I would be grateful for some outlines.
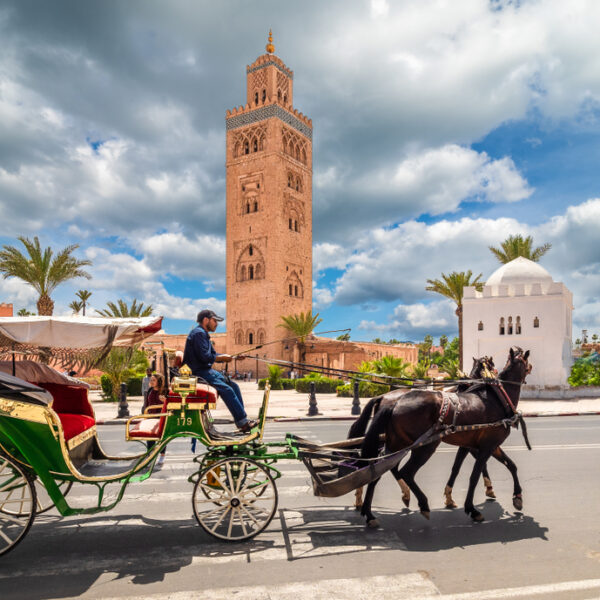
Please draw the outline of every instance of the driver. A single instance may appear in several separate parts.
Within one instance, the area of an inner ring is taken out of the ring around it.
[[[214,332],[223,318],[217,315],[211,310],[204,309],[197,314],[197,325],[189,334],[186,341],[184,352],[183,361],[191,370],[193,375],[201,378],[217,389],[219,393],[233,417],[236,425],[240,431],[247,433],[258,425],[257,421],[248,419],[244,406],[241,392],[239,387],[235,382],[227,380],[220,372],[212,368],[215,362],[229,363],[233,358],[227,354],[217,354],[210,339],[210,333]],[[238,360],[245,357],[237,356]]]

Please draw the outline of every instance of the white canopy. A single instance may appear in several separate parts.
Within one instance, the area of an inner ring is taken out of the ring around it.
[[[15,376],[32,384],[37,384],[52,383],[56,384],[89,388],[89,385],[76,379],[63,374],[49,366],[41,363],[29,360],[18,360],[14,363],[10,360],[0,361],[0,373],[8,374],[12,376],[14,365]]]
[[[157,332],[161,329],[162,317],[124,318],[82,317],[63,317],[33,316],[31,317],[0,317],[0,334],[19,344],[38,347],[84,349],[100,348],[110,344],[117,346],[130,346],[138,343]]]

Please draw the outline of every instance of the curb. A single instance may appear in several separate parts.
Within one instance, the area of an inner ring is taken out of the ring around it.
[[[356,419],[356,416],[328,416],[319,415],[311,417],[307,416],[289,417],[267,417],[267,421],[280,422],[298,422],[331,421],[352,421]],[[523,418],[551,417],[591,416],[600,415],[600,411],[581,411],[577,412],[555,412],[533,413],[524,413]],[[96,421],[96,425],[124,425],[129,418],[100,419]],[[230,424],[234,421],[223,419],[216,419],[217,424]]]

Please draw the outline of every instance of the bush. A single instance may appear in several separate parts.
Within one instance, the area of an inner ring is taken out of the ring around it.
[[[100,383],[101,387],[103,400],[108,401],[115,401],[118,399],[113,396],[112,384],[109,377],[103,373],[100,379]]]
[[[366,398],[370,398],[384,394],[390,391],[390,386],[363,381],[359,383],[359,397]],[[353,383],[337,387],[337,395],[340,397],[353,397]]]
[[[308,377],[295,380],[295,387],[297,392],[304,393],[310,393],[310,385],[311,381],[314,381],[316,385],[316,393],[335,393],[339,386],[343,385],[343,381],[338,379],[334,379],[322,377]]]
[[[573,387],[582,386],[596,386],[600,385],[600,357],[596,352],[586,355],[576,360],[572,367],[571,373],[568,379],[569,384]]]
[[[127,380],[127,391],[128,395],[133,396],[142,396],[142,381],[143,377],[136,376],[131,378]]]
[[[292,379],[282,378],[278,382],[282,385],[277,389],[289,390],[295,388],[294,382],[296,381]],[[265,384],[268,380],[267,378],[262,378],[264,379],[259,379],[258,386],[258,390],[264,390]]]

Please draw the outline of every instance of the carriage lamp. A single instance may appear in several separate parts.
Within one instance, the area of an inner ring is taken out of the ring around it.
[[[187,365],[183,365],[179,371],[179,375],[174,377],[172,380],[171,385],[173,392],[179,394],[182,400],[181,407],[181,417],[183,418],[186,404],[186,400],[189,395],[196,392],[197,377],[193,376],[190,369]]]

